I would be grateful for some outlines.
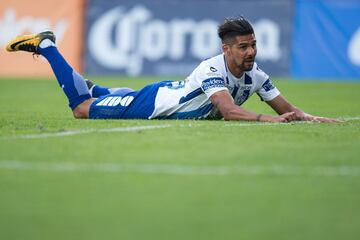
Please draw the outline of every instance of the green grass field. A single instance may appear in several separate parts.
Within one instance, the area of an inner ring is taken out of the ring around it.
[[[59,239],[137,239],[175,240],[194,239],[198,240],[249,239],[281,240],[360,239],[360,83],[274,81],[285,97],[296,105],[312,114],[345,118],[346,122],[335,124],[265,124],[241,122],[177,120],[79,120],[73,119],[65,97],[55,81],[23,79],[0,79],[0,239],[18,240]],[[157,78],[151,78],[130,80],[110,78],[100,81],[95,82],[111,86],[120,85],[139,88]],[[254,96],[243,106],[253,111],[273,114],[272,110]]]

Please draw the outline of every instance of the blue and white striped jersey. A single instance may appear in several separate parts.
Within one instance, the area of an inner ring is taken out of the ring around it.
[[[218,111],[211,103],[210,98],[215,92],[226,90],[232,95],[236,104],[240,106],[255,92],[259,95],[262,100],[267,101],[271,100],[280,94],[278,90],[271,81],[268,75],[258,68],[255,62],[252,70],[245,72],[241,78],[237,78],[231,74],[226,65],[224,55],[221,54],[204,61],[200,63],[196,69],[183,81],[169,82],[158,89],[155,99],[154,106],[154,110],[148,119],[161,118],[171,119],[176,118],[180,119],[193,118],[208,118],[206,119],[220,118]]]

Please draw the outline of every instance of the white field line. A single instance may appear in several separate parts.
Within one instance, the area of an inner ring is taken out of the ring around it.
[[[267,166],[263,165],[233,166],[199,166],[179,165],[159,164],[155,163],[151,164],[131,164],[109,163],[86,163],[64,162],[57,162],[55,163],[41,162],[19,161],[13,160],[0,160],[0,170],[36,171],[41,172],[58,172],[62,173],[73,172],[97,172],[120,173],[160,174],[173,175],[210,175],[229,176],[233,175],[254,176],[262,175],[289,176],[314,176],[345,177],[360,177],[360,166],[351,166],[347,165],[337,166],[309,166],[273,165]]]
[[[93,133],[115,132],[130,132],[155,129],[164,128],[170,127],[170,125],[150,125],[146,126],[142,126],[124,127],[113,128],[101,129],[93,129],[75,130],[60,132],[51,133],[35,134],[20,135],[10,136],[1,137],[0,139],[36,139],[41,138],[60,137],[67,136],[84,134]]]

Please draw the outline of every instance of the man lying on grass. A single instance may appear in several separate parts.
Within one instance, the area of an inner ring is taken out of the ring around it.
[[[241,17],[237,19],[227,19],[218,29],[218,34],[222,41],[222,54],[215,56],[200,63],[184,81],[163,81],[148,85],[137,91],[127,88],[107,88],[96,85],[85,79],[70,66],[59,52],[55,44],[55,35],[49,31],[36,34],[19,36],[9,43],[6,47],[8,51],[25,51],[44,56],[50,64],[59,83],[66,95],[75,118],[108,119],[213,119],[238,120],[272,122],[288,122],[296,120],[323,122],[335,122],[335,119],[314,116],[306,113],[288,102],[270,80],[268,75],[261,70],[254,61],[257,53],[256,40],[253,28],[247,19]],[[280,115],[274,116],[255,113],[240,107],[254,92]]]

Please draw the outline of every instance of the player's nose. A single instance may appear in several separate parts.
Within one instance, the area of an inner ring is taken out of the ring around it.
[[[250,47],[246,50],[248,50],[247,53],[248,56],[251,57],[255,57],[256,53],[256,49],[252,47]]]

